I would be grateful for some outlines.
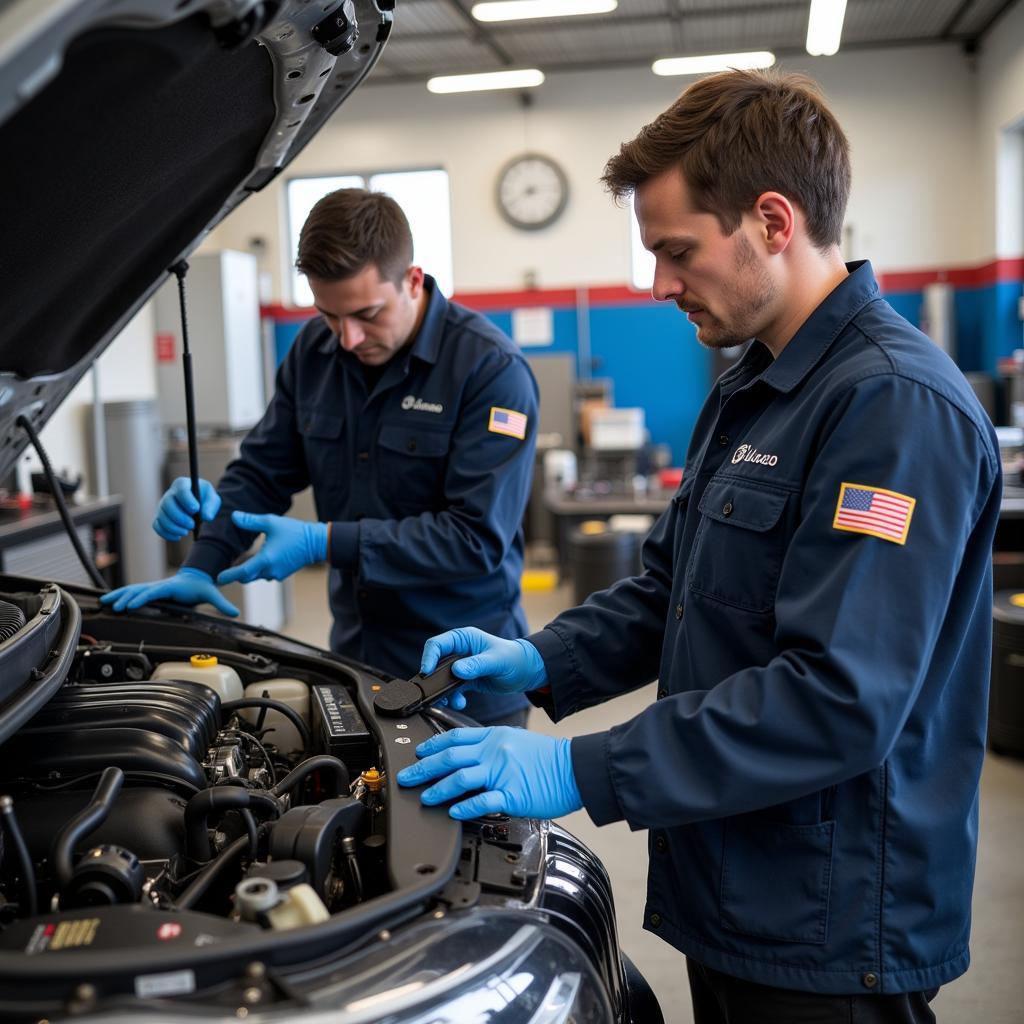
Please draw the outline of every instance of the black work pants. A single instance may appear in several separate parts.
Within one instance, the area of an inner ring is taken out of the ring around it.
[[[731,977],[687,959],[687,967],[693,1005],[695,1024],[935,1024],[935,1017],[928,1004],[939,990],[889,995],[827,995],[775,988]]]

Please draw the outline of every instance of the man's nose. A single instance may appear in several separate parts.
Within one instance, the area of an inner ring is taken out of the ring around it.
[[[652,288],[652,296],[656,301],[679,300],[685,291],[685,286],[677,275],[661,271],[656,268]]]
[[[351,319],[343,319],[341,322],[341,337],[340,339],[342,347],[345,351],[354,351],[366,338],[365,332],[357,322]]]

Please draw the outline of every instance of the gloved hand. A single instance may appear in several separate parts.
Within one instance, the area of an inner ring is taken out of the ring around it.
[[[208,574],[195,568],[183,567],[175,575],[164,580],[124,586],[101,596],[100,603],[113,605],[113,612],[136,609],[156,600],[170,600],[183,605],[191,606],[208,602],[225,614],[235,617],[239,615],[239,610],[223,596]]]
[[[459,728],[435,736],[418,745],[415,753],[424,760],[400,770],[396,778],[402,786],[412,786],[437,779],[442,780],[423,791],[420,801],[428,806],[458,799],[466,793],[482,791],[448,808],[450,817],[462,820],[498,812],[521,817],[552,818],[567,814],[583,806],[572,767],[570,741],[509,727]]]
[[[426,640],[422,654],[420,671],[424,674],[432,672],[441,658],[453,654],[473,656],[456,661],[452,667],[453,675],[472,681],[436,703],[443,704],[447,703],[455,710],[463,710],[466,706],[465,692],[472,690],[488,693],[505,694],[523,692],[543,687],[547,679],[546,669],[537,649],[525,639],[508,640],[491,635],[475,627],[461,627]]]
[[[160,500],[153,526],[154,531],[165,540],[176,541],[186,536],[195,527],[194,517],[197,512],[201,512],[201,519],[208,522],[214,519],[221,506],[221,499],[212,484],[203,478],[199,480],[200,499],[198,503],[192,492],[190,478],[178,477],[172,483]]]
[[[243,530],[266,533],[266,539],[258,552],[245,562],[221,572],[216,581],[221,585],[236,581],[247,583],[257,579],[281,580],[307,565],[327,559],[328,524],[318,522],[310,523],[289,517],[269,514],[260,515],[241,511],[233,511],[231,520]]]

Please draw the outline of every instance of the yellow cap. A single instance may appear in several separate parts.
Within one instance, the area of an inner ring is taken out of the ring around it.
[[[193,667],[200,668],[214,667],[218,664],[218,660],[216,656],[205,654],[196,654],[191,656],[190,662]]]
[[[370,792],[378,792],[382,788],[383,780],[382,774],[375,768],[371,768],[361,774],[360,778]]]
[[[593,535],[602,534],[606,532],[608,528],[606,522],[598,520],[589,520],[581,523],[579,529],[585,535]]]
[[[1010,599],[1011,604],[1018,607],[1024,607],[1024,593],[1016,593],[1011,596]]]

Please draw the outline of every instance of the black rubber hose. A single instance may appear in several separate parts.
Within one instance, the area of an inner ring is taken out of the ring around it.
[[[303,761],[273,787],[271,791],[275,796],[281,796],[288,793],[308,777],[314,771],[324,771],[335,778],[335,795],[347,795],[350,784],[350,776],[347,768],[341,760],[332,755],[320,754],[309,758]]]
[[[258,838],[256,821],[251,811],[243,808],[239,813],[246,827],[249,844],[249,853],[251,861],[256,859]]]
[[[264,791],[243,789],[235,786],[222,786],[202,791],[189,800],[184,814],[186,845],[186,856],[197,862],[208,862],[212,856],[207,827],[208,818],[213,813],[221,813],[231,810],[248,810],[262,805],[276,817],[281,810],[274,797]]]
[[[200,900],[222,871],[246,850],[250,841],[248,836],[240,836],[227,846],[214,858],[208,862],[178,899],[174,901],[175,907],[180,910],[190,909]]]
[[[269,698],[245,698],[226,702],[221,705],[223,712],[230,713],[246,708],[265,708],[279,712],[287,718],[296,728],[300,735],[303,746],[303,754],[309,751],[311,744],[311,733],[305,722],[296,710],[285,703]]]
[[[109,590],[106,582],[84,549],[71,518],[60,486],[54,474],[47,455],[30,421],[24,416],[19,416],[15,422],[24,429],[37,453],[52,491],[57,508],[70,541],[82,565],[93,584],[102,591]]]
[[[75,845],[104,821],[123,784],[124,775],[120,768],[109,767],[104,770],[88,805],[63,826],[54,839],[51,855],[51,859],[61,890],[70,882],[72,875],[72,858]]]
[[[24,892],[24,899],[19,908],[20,915],[28,917],[35,916],[37,912],[37,899],[34,867],[15,815],[12,798],[7,795],[0,797],[0,818],[4,832],[14,849]]]

